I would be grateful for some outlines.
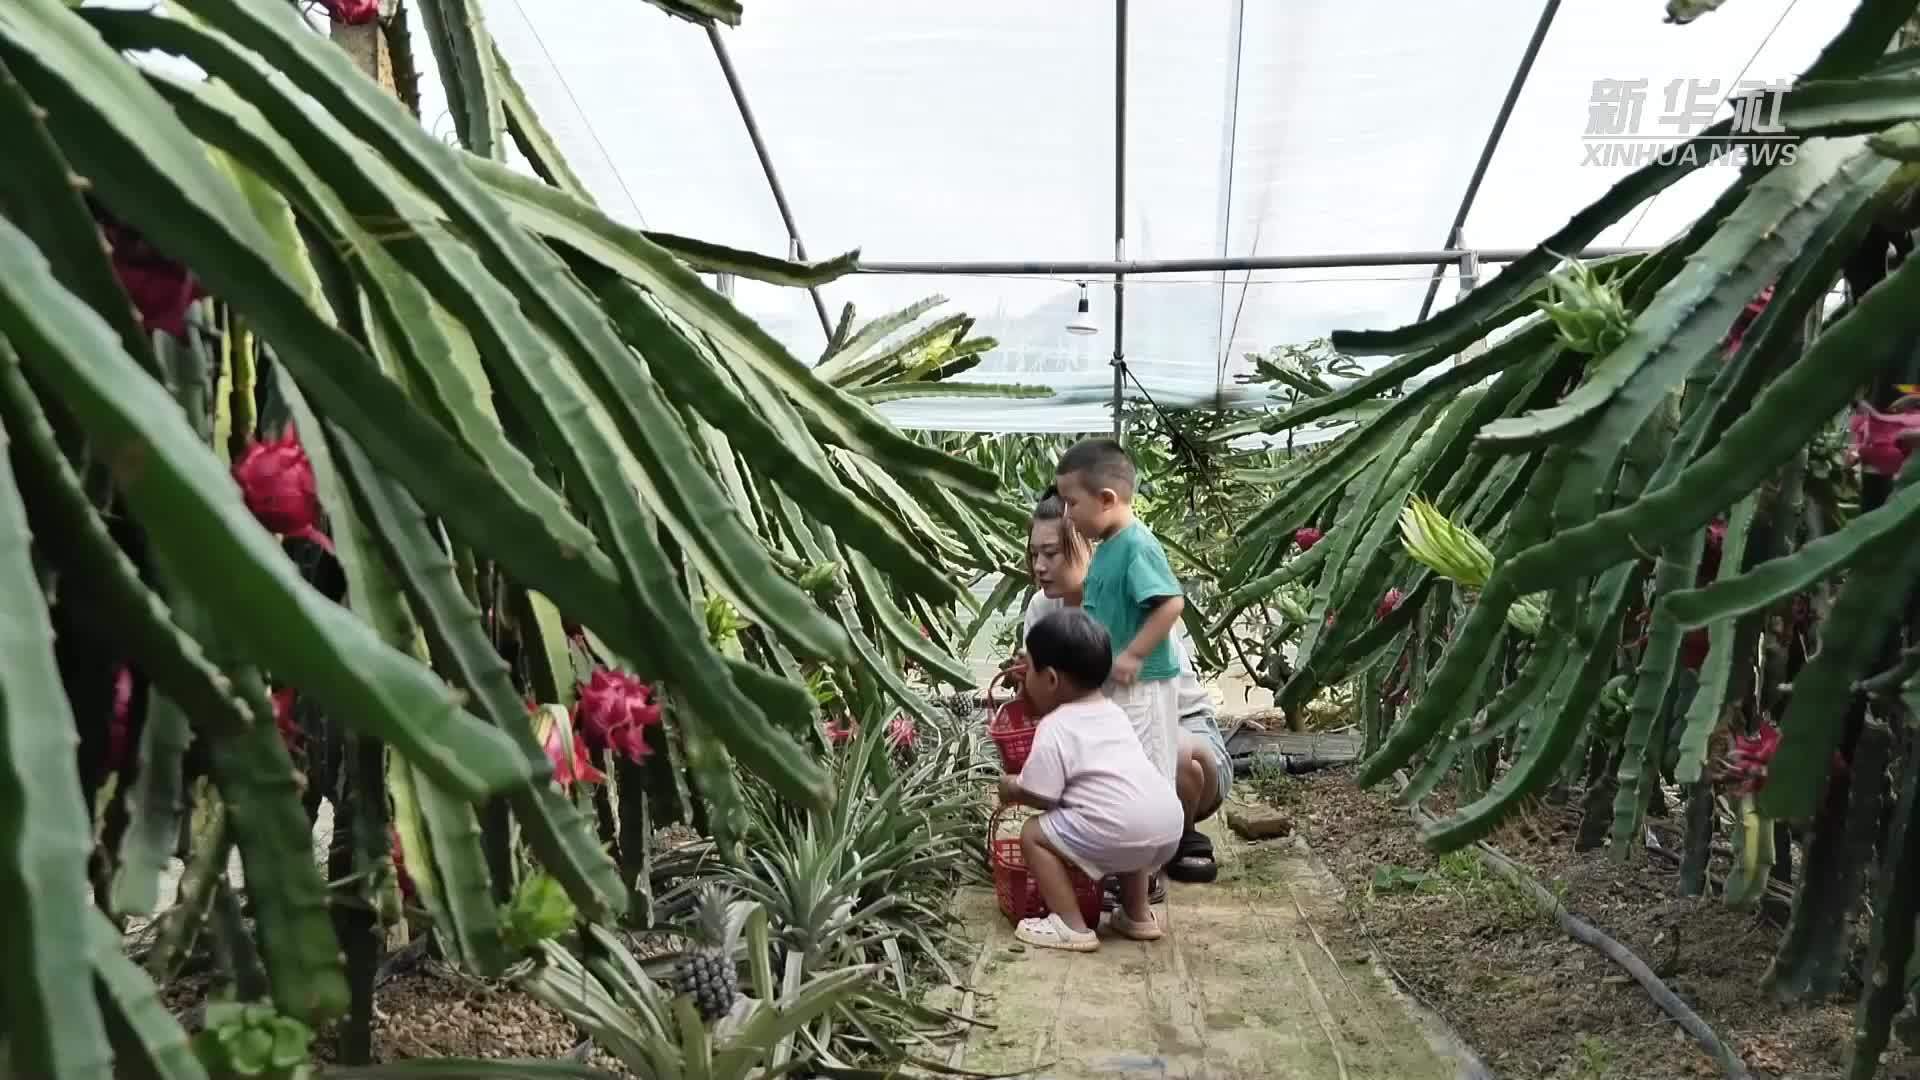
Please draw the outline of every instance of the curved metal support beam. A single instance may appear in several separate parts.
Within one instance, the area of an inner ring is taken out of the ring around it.
[[[1560,0],[1546,0],[1532,35],[1512,78],[1504,99],[1480,154],[1444,243],[1449,248],[1461,245],[1463,228],[1516,103],[1559,8]],[[1437,267],[1430,282],[1419,313],[1420,321],[1428,317],[1444,274],[1444,268]]]
[[[793,259],[803,262],[807,260],[806,250],[798,232],[796,222],[756,121],[717,26],[709,21],[706,31],[747,133],[764,173],[789,237]],[[808,290],[827,341],[832,341],[834,326],[817,287],[809,286]]]

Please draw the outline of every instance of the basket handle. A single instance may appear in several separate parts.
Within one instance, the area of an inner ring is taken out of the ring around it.
[[[987,686],[985,695],[987,711],[991,714],[998,712],[999,704],[996,700],[994,691],[998,687],[1004,685],[1012,692],[1014,687],[1008,671],[1002,671],[992,678]]]

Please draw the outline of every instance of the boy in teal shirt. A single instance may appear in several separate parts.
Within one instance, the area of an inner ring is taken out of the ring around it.
[[[1083,534],[1098,541],[1084,584],[1083,607],[1108,631],[1114,652],[1113,669],[1104,691],[1127,714],[1149,759],[1172,783],[1179,742],[1177,689],[1180,667],[1169,638],[1184,609],[1183,591],[1158,540],[1133,515],[1131,504],[1137,477],[1132,459],[1117,442],[1093,438],[1075,444],[1062,457],[1057,468],[1056,484],[1068,515]]]

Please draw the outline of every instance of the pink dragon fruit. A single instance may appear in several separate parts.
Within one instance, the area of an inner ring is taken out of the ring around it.
[[[1732,747],[1723,764],[1723,777],[1732,782],[1734,793],[1742,795],[1756,794],[1765,784],[1771,760],[1781,741],[1781,732],[1771,722],[1763,722],[1753,735],[1733,735]]]
[[[1851,454],[1866,470],[1883,476],[1892,477],[1900,471],[1915,440],[1920,439],[1920,411],[1884,413],[1864,404],[1857,406],[1849,422]]]
[[[380,14],[379,0],[322,0],[333,20],[348,25],[364,25],[376,21]]]
[[[916,726],[914,721],[902,712],[896,715],[889,723],[885,739],[891,748],[898,750],[912,747],[916,737]]]
[[[661,721],[661,708],[655,701],[652,687],[628,673],[600,666],[595,668],[588,682],[581,687],[574,711],[575,728],[594,746],[622,754],[635,763],[643,761],[651,751],[645,741],[645,729]]]
[[[262,525],[277,536],[304,538],[331,552],[331,540],[319,530],[320,508],[311,464],[295,432],[289,427],[278,439],[251,442],[231,470],[246,505]]]

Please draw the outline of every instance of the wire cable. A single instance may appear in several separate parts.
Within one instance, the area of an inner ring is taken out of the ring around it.
[[[648,228],[645,215],[569,83],[520,0],[514,0],[515,6],[549,66],[576,112],[640,223],[642,228]]]
[[[1774,36],[1798,4],[1800,0],[1789,0],[1783,11],[1729,84],[1730,88],[1735,88],[1748,72],[1757,58]],[[1646,202],[1638,216],[1628,230],[1622,246],[1629,245],[1634,234],[1644,222],[1659,198],[1668,189],[1663,189]],[[1722,100],[1722,107],[1731,103],[1731,96]]]
[[[1226,256],[1231,234],[1234,179],[1236,171],[1239,122],[1239,108],[1244,50],[1244,0],[1238,0],[1234,6],[1232,74],[1233,81],[1228,100],[1229,120],[1225,137],[1225,174],[1222,195],[1223,203],[1221,216],[1220,255]],[[1219,292],[1216,319],[1216,332],[1225,319],[1226,273],[1218,273]],[[1216,359],[1216,389],[1223,378],[1230,339],[1219,341]]]

